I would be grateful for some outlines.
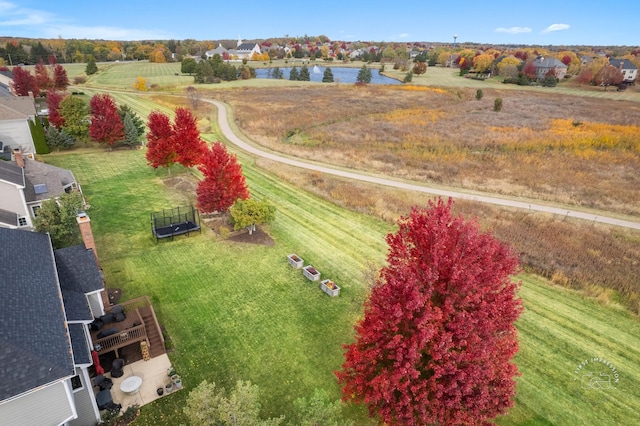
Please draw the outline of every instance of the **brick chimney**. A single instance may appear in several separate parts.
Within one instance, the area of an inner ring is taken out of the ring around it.
[[[22,152],[19,150],[21,149],[15,148],[13,154],[14,152],[14,158],[16,163],[19,167],[24,168],[25,166],[24,158]]]
[[[92,250],[94,254],[98,268],[101,269],[94,239],[92,232],[90,223],[90,219],[87,214],[83,210],[77,214],[76,219],[78,223],[80,230],[81,236],[86,248]]]

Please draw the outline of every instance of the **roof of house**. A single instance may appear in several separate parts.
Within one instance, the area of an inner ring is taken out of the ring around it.
[[[257,43],[241,43],[236,49],[237,51],[241,51],[245,50],[248,51],[253,50]]]
[[[609,60],[609,64],[614,66],[617,68],[632,70],[634,70],[638,68],[628,59],[616,59],[610,58]]]
[[[36,116],[36,111],[34,102],[32,98],[27,96],[13,96],[9,97],[0,97],[0,120],[9,120],[24,119]]]
[[[93,362],[91,356],[90,349],[87,343],[84,330],[85,328],[84,324],[74,323],[68,324],[69,329],[75,364],[90,364]]]
[[[65,187],[75,182],[75,177],[71,171],[27,158],[24,159],[25,165],[24,171],[25,173],[26,183],[24,191],[26,202],[40,201],[57,197],[65,193]]]
[[[0,263],[0,292],[3,296],[0,300],[0,362],[0,401],[10,398],[51,383],[73,376],[74,368],[71,344],[67,328],[60,287],[58,283],[53,252],[48,234],[0,228],[0,245],[3,249],[3,257]]]
[[[0,83],[0,97],[6,97],[13,96],[12,94],[9,86],[1,82]]]
[[[536,59],[534,63],[536,67],[543,68],[569,68],[564,63],[556,58],[550,57],[541,57],[543,58]]]
[[[4,181],[18,186],[24,186],[26,185],[24,173],[22,168],[18,166],[15,162],[9,161],[0,161],[0,181]]]
[[[220,44],[215,48],[206,52],[206,55],[211,57],[215,55],[216,54],[222,55],[224,53],[229,51]]]
[[[86,248],[84,244],[77,245],[56,250],[54,253],[59,280],[65,307],[67,319],[70,321],[91,321],[94,319],[86,298],[86,294],[102,290],[103,286],[101,274],[97,266],[94,255],[92,250]]]
[[[17,213],[11,211],[5,210],[0,208],[0,224],[3,224],[8,226],[17,227],[18,225],[18,217]]]

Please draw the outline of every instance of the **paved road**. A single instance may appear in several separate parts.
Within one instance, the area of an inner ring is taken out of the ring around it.
[[[218,120],[221,131],[226,138],[241,149],[257,156],[292,166],[356,180],[430,194],[474,201],[485,203],[553,214],[569,217],[583,219],[589,221],[613,225],[640,230],[640,222],[628,221],[607,216],[573,210],[509,199],[497,198],[489,194],[479,195],[428,187],[423,185],[401,182],[390,179],[341,170],[326,166],[289,158],[259,149],[249,144],[236,135],[230,127],[225,106],[220,102],[212,100],[205,100],[218,108]]]

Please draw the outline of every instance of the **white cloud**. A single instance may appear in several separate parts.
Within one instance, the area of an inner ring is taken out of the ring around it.
[[[552,32],[561,31],[566,30],[570,28],[570,25],[566,24],[552,24],[540,32],[544,34]]]
[[[494,32],[513,34],[528,33],[532,32],[531,28],[525,27],[512,27],[508,28],[500,27],[494,30]]]
[[[401,33],[403,34],[399,34],[398,37],[399,38],[409,38],[410,36],[410,34],[406,33]]]

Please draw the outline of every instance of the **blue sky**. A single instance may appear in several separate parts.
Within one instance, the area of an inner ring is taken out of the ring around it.
[[[176,39],[216,40],[223,39],[259,39],[284,36],[325,35],[332,40],[359,41],[407,41],[452,42],[455,33],[458,42],[473,42],[493,44],[560,45],[617,45],[640,46],[640,1],[630,0],[611,7],[614,3],[568,0],[545,2],[440,0],[360,1],[337,0],[303,1],[259,1],[247,0],[239,2],[214,0],[196,1],[159,0],[155,1],[115,0],[82,2],[65,0],[0,0],[0,36],[39,38],[77,38],[119,40]]]

